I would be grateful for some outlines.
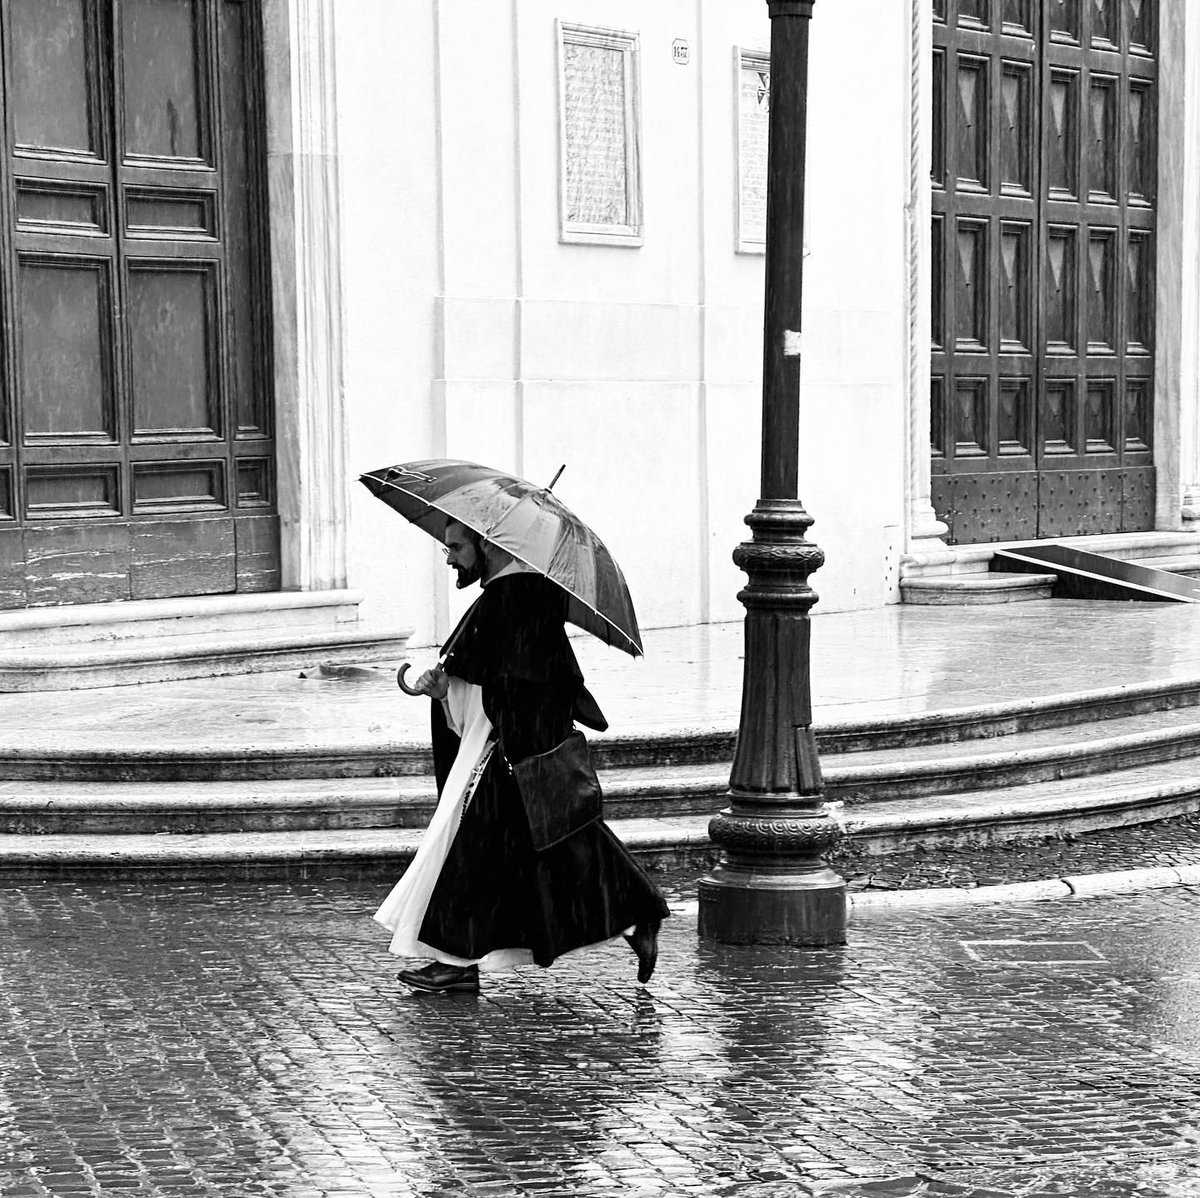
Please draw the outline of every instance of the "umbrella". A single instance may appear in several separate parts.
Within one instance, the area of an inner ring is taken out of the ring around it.
[[[568,596],[566,620],[635,657],[642,654],[642,644],[632,601],[621,570],[599,537],[546,487],[540,487],[521,478],[469,461],[440,459],[403,463],[362,474],[360,480],[372,493],[441,542],[448,522],[457,521],[560,586]]]

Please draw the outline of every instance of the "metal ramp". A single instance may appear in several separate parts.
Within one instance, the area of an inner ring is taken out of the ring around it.
[[[1051,594],[1055,598],[1092,599],[1200,603],[1200,582],[1187,576],[1152,568],[1109,556],[1071,548],[1060,544],[1042,542],[995,551],[991,562],[991,570],[996,572],[1054,574],[1056,578]]]

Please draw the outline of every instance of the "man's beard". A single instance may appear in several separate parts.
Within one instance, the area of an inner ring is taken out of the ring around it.
[[[478,560],[470,567],[453,566],[456,576],[456,589],[464,589],[481,579],[481,564]]]

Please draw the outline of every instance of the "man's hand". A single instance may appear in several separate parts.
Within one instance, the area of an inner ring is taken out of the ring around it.
[[[445,700],[449,687],[447,675],[439,668],[435,667],[422,673],[412,685],[414,690],[437,700]]]

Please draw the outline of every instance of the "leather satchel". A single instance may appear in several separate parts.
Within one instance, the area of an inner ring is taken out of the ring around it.
[[[512,769],[527,817],[534,849],[540,852],[560,842],[600,817],[602,806],[601,788],[591,761],[587,742],[583,733],[576,729],[551,750],[513,763]]]

